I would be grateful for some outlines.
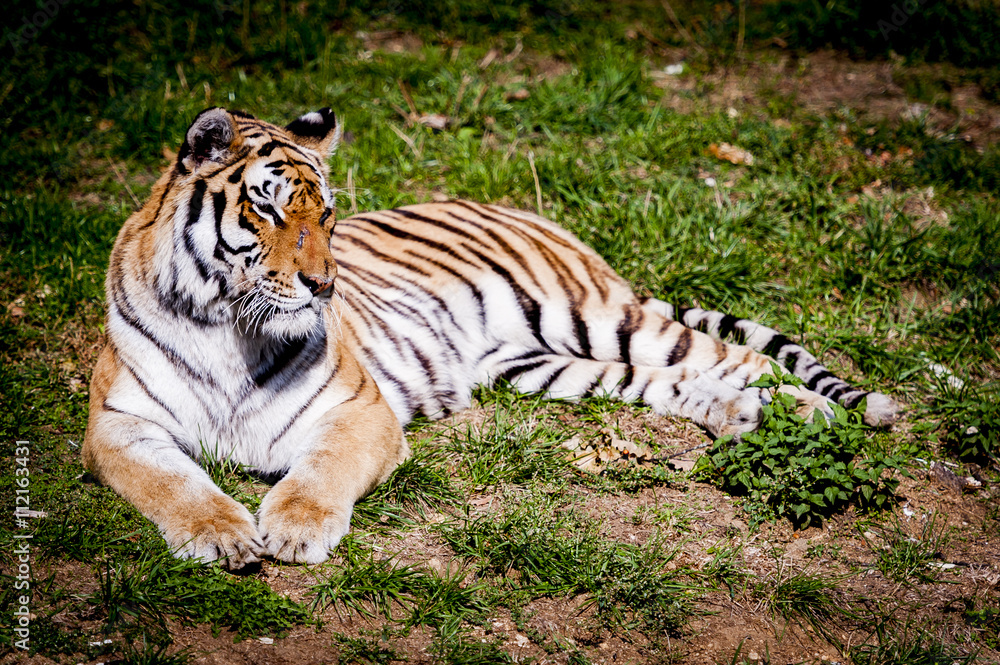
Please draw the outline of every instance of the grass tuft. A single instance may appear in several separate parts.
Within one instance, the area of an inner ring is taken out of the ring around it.
[[[638,629],[653,634],[675,634],[686,622],[699,589],[679,580],[676,572],[665,571],[664,566],[676,556],[676,550],[669,550],[660,539],[654,539],[643,546],[613,544],[602,538],[595,524],[570,510],[560,510],[546,497],[534,497],[501,514],[490,514],[468,518],[465,524],[441,527],[441,534],[458,556],[477,561],[478,575],[514,593],[530,597],[584,595],[604,624],[625,629]]]
[[[340,550],[344,559],[338,568],[311,588],[314,608],[323,608],[331,605],[350,614],[358,614],[366,617],[381,616],[388,619],[394,618],[394,610],[402,613],[401,621],[406,628],[419,625],[440,626],[449,621],[466,619],[486,608],[477,595],[476,585],[463,586],[461,576],[441,577],[424,568],[413,565],[402,565],[390,559],[380,558],[374,550],[364,548],[350,535],[342,543]]]
[[[313,619],[305,607],[272,591],[265,583],[253,578],[236,578],[215,567],[188,560],[175,559],[166,550],[153,554],[144,554],[132,563],[105,561],[97,565],[98,590],[92,596],[93,603],[103,610],[106,626],[135,625],[150,627],[162,626],[166,617],[175,616],[184,621],[210,624],[216,633],[225,628],[232,630],[238,639],[272,635],[281,636],[294,626],[312,623]]]

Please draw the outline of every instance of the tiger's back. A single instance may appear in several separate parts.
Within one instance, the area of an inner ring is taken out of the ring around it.
[[[360,356],[383,385],[385,393],[404,422],[417,410],[432,417],[467,407],[473,387],[512,376],[512,366],[529,351],[545,351],[579,357],[609,357],[601,322],[607,307],[635,306],[631,288],[593,251],[559,226],[535,216],[501,208],[454,201],[410,206],[400,209],[362,214],[338,222],[332,241],[340,272],[336,289],[348,302],[348,327],[361,346]],[[593,342],[588,329],[595,329]]]
[[[771,369],[763,350],[781,359],[810,384],[796,395],[810,408],[828,409],[827,399],[839,399],[852,406],[866,395],[833,376],[801,346],[752,321],[697,309],[680,310],[655,298],[642,302],[599,255],[562,228],[532,213],[454,200],[360,214],[338,222],[332,241],[340,269],[337,290],[348,303],[346,329],[359,345],[359,354],[404,423],[417,411],[433,417],[467,407],[472,389],[503,378],[523,390],[571,399],[597,393],[649,402],[659,413],[690,416],[716,434],[744,431],[759,421],[761,394],[746,385]],[[870,394],[869,421],[881,425],[892,418],[894,408],[886,397]],[[721,342],[726,337],[736,338],[750,347]]]

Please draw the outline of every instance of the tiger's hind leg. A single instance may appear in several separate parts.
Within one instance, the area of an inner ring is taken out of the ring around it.
[[[488,383],[499,378],[507,379],[520,392],[540,392],[550,398],[574,399],[590,395],[605,395],[628,401],[643,401],[660,414],[687,418],[704,427],[715,436],[753,431],[762,421],[762,408],[759,394],[752,390],[740,390],[703,372],[684,366],[660,367],[637,365],[616,361],[602,361],[553,353],[529,352],[494,362]]]
[[[805,382],[804,389],[848,407],[856,406],[862,399],[866,398],[865,422],[872,426],[889,426],[897,419],[898,407],[892,399],[880,393],[859,390],[831,373],[811,354],[801,346],[789,340],[785,335],[753,321],[718,312],[696,308],[680,308],[659,300],[650,298],[643,305],[643,309],[680,322],[686,326],[709,335],[715,339],[747,346],[755,351],[772,357],[793,374]]]

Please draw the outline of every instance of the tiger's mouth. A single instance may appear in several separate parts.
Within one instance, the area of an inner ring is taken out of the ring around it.
[[[329,292],[309,296],[308,298],[294,298],[272,292],[268,289],[256,288],[240,299],[236,314],[235,329],[242,334],[252,336],[263,335],[280,339],[295,339],[310,336],[322,331],[322,313],[331,298]]]

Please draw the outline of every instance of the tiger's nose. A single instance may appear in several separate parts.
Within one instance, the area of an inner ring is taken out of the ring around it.
[[[331,287],[334,281],[333,279],[319,276],[308,276],[299,271],[298,275],[300,280],[310,291],[313,295],[317,295],[325,291]]]

